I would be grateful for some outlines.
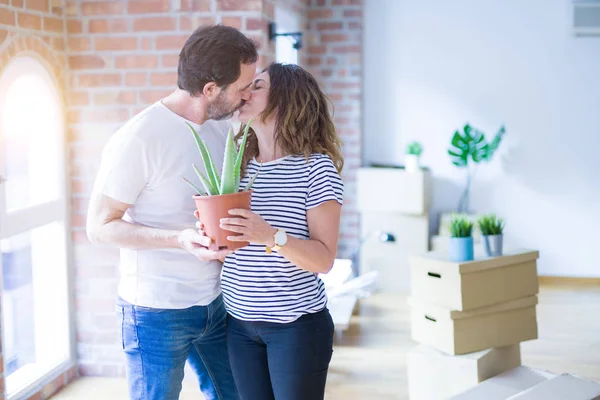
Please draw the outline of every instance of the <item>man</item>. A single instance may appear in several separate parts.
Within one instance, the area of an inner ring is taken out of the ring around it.
[[[229,364],[225,334],[226,313],[220,292],[221,260],[227,255],[226,251],[213,249],[208,238],[195,229],[193,191],[181,177],[195,178],[191,164],[202,165],[200,154],[186,122],[194,126],[209,147],[216,165],[222,164],[228,122],[223,120],[231,116],[249,97],[251,83],[256,70],[257,53],[255,44],[237,30],[223,26],[198,28],[190,37],[179,54],[178,89],[166,98],[152,105],[130,120],[114,134],[104,150],[88,213],[87,230],[91,242],[117,246],[121,249],[120,270],[117,305],[122,325],[122,345],[126,356],[128,381],[131,399],[178,400],[187,359],[198,376],[201,390],[206,399],[238,399]]]

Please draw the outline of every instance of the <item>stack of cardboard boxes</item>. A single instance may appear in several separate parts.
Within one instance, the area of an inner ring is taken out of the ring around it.
[[[561,397],[544,397],[544,393],[557,387],[570,391],[571,400],[588,400],[596,397],[572,397],[574,387],[578,385],[582,392],[600,392],[600,385],[567,375],[558,375],[521,366],[520,343],[538,338],[536,309],[539,288],[537,270],[538,250],[513,250],[500,257],[480,257],[468,262],[451,262],[444,252],[429,252],[422,256],[411,257],[411,295],[409,299],[411,311],[411,337],[420,344],[409,351],[407,361],[409,394],[410,400],[473,400],[477,399],[486,400],[513,400],[561,399]]]
[[[408,381],[411,400],[427,400],[444,399],[470,388],[487,379],[521,365],[520,342],[538,338],[536,307],[539,288],[537,272],[538,251],[512,251],[500,257],[486,257],[467,262],[451,262],[443,252],[429,252],[422,256],[411,257],[411,295],[410,299],[412,339],[421,343],[408,353]]]

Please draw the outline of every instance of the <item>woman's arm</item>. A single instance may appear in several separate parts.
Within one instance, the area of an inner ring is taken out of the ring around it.
[[[337,251],[338,238],[341,213],[341,206],[337,201],[329,200],[307,211],[307,222],[310,235],[310,239],[300,239],[288,235],[287,243],[277,252],[299,268],[316,273],[326,273],[330,271],[333,265]],[[257,214],[247,210],[239,209],[232,209],[229,214],[242,218],[225,218],[221,220],[221,228],[243,234],[239,236],[232,236],[227,239],[233,241],[248,241],[252,243],[273,247],[274,243],[274,234],[278,231]]]

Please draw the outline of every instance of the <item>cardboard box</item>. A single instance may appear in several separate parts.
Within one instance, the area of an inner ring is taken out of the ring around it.
[[[393,212],[416,215],[422,215],[428,213],[430,186],[430,174],[428,170],[422,170],[415,172],[407,172],[401,168],[359,168],[357,175],[357,205],[360,212],[366,211]]]
[[[407,355],[407,365],[409,398],[413,400],[425,400],[446,399],[451,396],[462,392],[487,379],[521,365],[520,344],[484,350],[479,352],[455,356],[451,356],[424,345],[419,345],[411,349]]]
[[[548,379],[516,395],[510,397],[506,400],[596,400],[600,400],[600,384],[595,382],[584,380],[569,374],[561,374],[561,375]]]
[[[512,396],[543,382],[557,375],[545,371],[524,366],[520,366],[484,381],[476,386],[450,398],[447,400],[506,400]]]
[[[410,280],[409,257],[414,254],[426,253],[428,249],[428,239],[429,221],[427,215],[419,216],[388,212],[369,212],[361,213],[361,236],[364,241],[359,251],[360,263],[360,274],[376,271],[379,273],[379,286],[380,290],[393,293],[410,294]],[[395,237],[395,242],[381,242],[378,232],[390,233]]]
[[[409,299],[411,314],[411,338],[420,343],[425,344],[451,355],[470,353],[490,348],[506,346],[538,338],[536,307],[538,300],[536,295],[528,297],[468,311],[456,311],[422,302],[413,298]]]
[[[539,292],[539,288],[536,259],[540,257],[537,250],[507,250],[503,256],[495,257],[478,256],[475,260],[467,262],[455,262],[449,261],[446,254],[430,252],[423,255],[410,257],[411,279],[411,295],[415,298],[450,309],[463,311],[534,295]]]

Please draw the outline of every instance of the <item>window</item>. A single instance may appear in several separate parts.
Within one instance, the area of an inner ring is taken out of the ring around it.
[[[53,79],[41,63],[30,57],[17,57],[8,64],[0,76],[0,261],[2,276],[2,322],[4,371],[9,399],[71,360],[71,337],[69,323],[67,257],[67,200],[65,180],[65,145],[62,103]]]

